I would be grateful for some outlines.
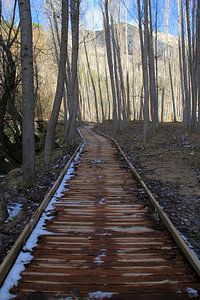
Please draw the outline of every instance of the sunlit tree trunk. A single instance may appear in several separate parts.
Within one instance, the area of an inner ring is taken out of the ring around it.
[[[188,84],[188,78],[187,65],[186,58],[185,39],[185,35],[184,16],[184,9],[183,7],[184,3],[180,0],[180,7],[181,25],[181,45],[182,61],[182,65],[184,92],[185,110],[185,124],[186,128],[189,128],[191,124],[191,107],[189,91]]]
[[[20,19],[21,39],[21,55],[22,77],[22,112],[23,116],[22,127],[22,137],[23,159],[23,177],[26,184],[29,185],[34,181],[35,175],[35,148],[34,125],[34,111],[35,107],[34,98],[34,82],[33,59],[33,52],[32,29],[32,23],[30,3],[29,0],[18,0],[19,8]]]
[[[93,90],[94,94],[95,106],[96,116],[96,120],[99,125],[99,117],[98,106],[98,102],[96,90],[95,84],[92,73],[89,60],[87,50],[85,39],[84,40],[84,46],[86,59],[88,70],[88,71],[92,85]]]
[[[155,67],[154,57],[153,38],[152,19],[151,4],[151,0],[148,0],[148,4],[145,3],[145,7],[147,6],[148,12],[145,11],[147,15],[145,18],[148,20],[148,13],[149,11],[149,26],[147,26],[148,34],[148,49],[149,65],[149,69],[150,87],[150,95],[152,107],[152,122],[154,131],[158,126],[158,105],[157,90],[156,86]]]
[[[140,40],[141,54],[142,62],[143,76],[144,96],[144,112],[143,117],[144,115],[143,133],[143,137],[144,141],[146,141],[149,129],[149,94],[148,79],[149,81],[148,72],[148,66],[147,61],[148,53],[147,49],[148,39],[148,18],[149,17],[145,18],[144,27],[144,36],[143,38],[142,20],[141,11],[140,0],[137,0],[138,6],[138,12],[139,26]],[[147,9],[147,0],[144,0],[144,4]]]
[[[175,98],[174,93],[173,79],[172,79],[171,64],[169,60],[169,70],[170,82],[171,88],[172,98],[173,112],[174,118],[174,122],[175,122],[177,121],[176,112]]]
[[[111,31],[113,56],[114,69],[115,83],[116,93],[117,99],[116,103],[117,107],[118,121],[118,129],[122,128],[121,127],[121,123],[122,119],[121,114],[122,116],[122,110],[121,95],[119,83],[118,65],[117,54],[117,48],[115,34],[113,20],[112,14],[111,16]]]
[[[105,119],[104,105],[103,100],[102,94],[101,81],[100,75],[99,64],[98,56],[97,51],[97,47],[96,38],[95,41],[95,52],[96,62],[97,68],[98,84],[99,91],[100,101],[101,109],[102,121],[106,120]]]
[[[197,7],[196,24],[196,58],[197,56],[196,63],[196,82],[197,90],[198,108],[198,131],[200,131],[200,0],[197,0]]]
[[[111,84],[112,95],[112,99],[113,121],[113,125],[116,130],[118,128],[117,109],[117,103],[116,96],[115,85],[113,69],[113,62],[111,46],[110,26],[108,8],[108,0],[104,0],[102,11],[103,15],[103,19],[105,35],[106,47],[107,59],[109,68],[109,72]]]
[[[73,140],[76,132],[76,123],[78,107],[79,103],[78,94],[78,65],[79,43],[79,30],[80,4],[80,0],[71,0],[70,3],[70,17],[71,21],[72,43],[72,48],[73,50],[71,56],[71,68],[69,84],[68,93],[69,101],[71,106],[70,113],[69,121],[68,136],[68,140],[70,144]]]
[[[61,36],[60,53],[59,64],[57,82],[56,92],[51,115],[47,130],[47,133],[45,141],[44,157],[45,161],[45,165],[48,166],[51,160],[51,157],[54,140],[55,131],[58,120],[60,108],[62,100],[64,89],[64,83],[66,72],[66,56],[68,40],[68,0],[62,0],[62,17]]]
[[[195,79],[193,69],[193,55],[192,57],[193,50],[192,52],[193,46],[191,40],[191,26],[190,22],[191,18],[190,13],[190,1],[188,0],[185,1],[186,5],[186,11],[187,29],[188,47],[188,58],[189,74],[191,86],[191,94],[192,110],[191,123],[191,127],[194,129],[196,129],[197,120],[196,117],[197,104],[195,94]]]

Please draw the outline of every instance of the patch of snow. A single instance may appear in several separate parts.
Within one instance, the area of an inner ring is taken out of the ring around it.
[[[104,299],[108,299],[112,298],[113,295],[117,293],[108,292],[98,291],[94,291],[96,292],[92,292],[88,293],[88,295],[89,299],[93,300],[95,299],[99,300]]]
[[[104,262],[103,257],[106,257],[107,255],[107,249],[102,249],[101,248],[100,253],[94,260],[94,263],[99,266],[103,264]]]
[[[25,265],[31,262],[33,258],[32,254],[32,250],[37,246],[38,240],[39,237],[46,234],[54,234],[48,231],[45,227],[46,222],[54,217],[50,214],[54,209],[54,205],[60,197],[64,194],[67,189],[65,187],[68,180],[74,176],[74,164],[80,162],[80,155],[82,151],[84,144],[81,147],[74,160],[71,164],[61,182],[56,192],[53,196],[34,229],[31,234],[26,243],[19,254],[14,264],[4,282],[0,290],[0,299],[7,300],[17,297],[9,292],[12,287],[16,286],[21,278],[21,274],[25,269]]]
[[[98,205],[105,205],[106,203],[106,199],[102,197],[101,197],[98,202]]]
[[[138,232],[138,233],[149,232],[153,230],[151,229],[146,227],[140,226],[134,226],[124,227],[112,226],[114,227],[109,227],[105,229],[111,230],[115,232],[133,233]]]
[[[9,216],[5,222],[9,222],[10,220],[14,218],[19,214],[22,209],[23,205],[18,203],[13,203],[10,205],[8,205],[8,212]]]
[[[97,166],[104,163],[101,159],[97,159],[95,160],[91,160],[90,163],[94,165],[98,165]]]
[[[197,298],[199,295],[198,296],[198,291],[192,288],[188,287],[187,289],[186,287],[187,294],[188,292],[189,297],[193,298]]]
[[[112,234],[107,232],[102,232],[104,233],[100,233],[97,235],[102,236],[112,236]]]
[[[194,251],[193,247],[190,242],[189,242],[187,237],[186,237],[182,234],[180,232],[180,234],[182,238],[188,246],[189,247],[191,252],[193,256],[199,260],[199,258],[195,251]]]

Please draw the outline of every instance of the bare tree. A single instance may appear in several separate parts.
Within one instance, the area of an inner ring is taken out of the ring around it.
[[[57,83],[56,92],[52,111],[50,119],[47,130],[47,133],[45,141],[44,157],[45,161],[45,165],[48,166],[50,162],[51,158],[52,151],[53,145],[53,140],[57,123],[61,104],[64,90],[64,82],[66,74],[66,56],[68,40],[68,0],[62,0],[62,19],[61,34],[60,55],[58,72]]]
[[[188,80],[187,63],[186,53],[185,38],[185,33],[184,14],[184,4],[183,2],[179,0],[180,2],[180,9],[181,27],[181,44],[182,62],[183,86],[184,90],[183,91],[184,95],[185,107],[185,124],[186,128],[189,128],[191,124],[191,118],[190,114],[191,108],[190,96],[188,84]]]
[[[101,81],[100,74],[99,65],[99,61],[97,51],[97,39],[95,39],[95,53],[96,61],[97,69],[98,83],[99,91],[100,101],[101,107],[102,121],[106,120],[105,119],[105,116],[104,107],[102,93]]]
[[[174,91],[173,82],[171,68],[171,64],[169,60],[169,70],[170,82],[171,88],[172,98],[173,112],[174,118],[174,122],[178,121],[177,120],[176,115],[176,109],[175,100]]]
[[[198,108],[198,131],[200,131],[200,96],[200,58],[199,60],[200,56],[200,0],[197,0],[197,6],[196,23],[196,57],[199,59],[196,59],[196,82],[197,90]]]
[[[35,108],[34,99],[34,81],[33,62],[32,29],[32,20],[31,15],[30,0],[18,0],[20,17],[21,41],[21,54],[22,76],[22,97],[23,129],[22,139],[23,151],[23,177],[26,184],[30,184],[34,181],[35,173],[35,148],[34,125],[34,106]]]
[[[92,73],[89,60],[87,50],[85,39],[84,40],[84,46],[86,59],[87,63],[88,71],[92,85],[93,90],[94,94],[95,104],[96,116],[96,120],[99,125],[99,118],[98,103],[97,95],[96,90],[95,84]]]
[[[115,87],[115,83],[113,69],[113,62],[111,46],[110,24],[109,17],[108,4],[108,0],[104,0],[103,3],[102,11],[103,15],[103,19],[105,35],[106,47],[107,58],[109,70],[110,79],[111,81],[112,99],[113,105],[112,104],[113,110],[113,122],[114,128],[118,128],[117,108],[117,104]]]
[[[140,43],[142,62],[143,75],[144,95],[144,118],[143,133],[143,137],[144,141],[146,141],[149,129],[149,96],[148,75],[148,66],[147,62],[148,52],[147,48],[148,42],[148,15],[147,4],[147,0],[144,0],[144,4],[146,15],[145,13],[144,32],[144,36],[143,38],[142,20],[141,9],[140,0],[137,0],[138,6],[138,15],[139,23]]]
[[[69,103],[70,107],[69,112],[69,124],[67,137],[69,142],[71,143],[73,141],[76,129],[76,121],[79,102],[78,95],[79,94],[78,89],[78,65],[79,43],[79,28],[80,6],[80,0],[71,0],[70,3],[70,18],[71,22],[72,40],[72,48],[73,50],[71,56],[71,69],[69,81],[68,92]]]

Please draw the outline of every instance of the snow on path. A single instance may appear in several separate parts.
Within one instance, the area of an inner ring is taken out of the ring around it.
[[[0,299],[7,300],[14,299],[16,296],[10,293],[9,291],[12,287],[16,286],[21,278],[21,274],[25,269],[25,265],[31,262],[33,258],[32,251],[37,245],[39,237],[46,234],[54,234],[45,229],[45,225],[47,221],[52,219],[54,217],[50,214],[54,209],[54,205],[61,196],[68,190],[66,187],[66,182],[74,176],[74,168],[80,161],[80,155],[85,144],[83,144],[70,165],[59,186],[57,190],[51,199],[47,207],[43,213],[41,217],[36,226],[32,232],[26,243],[19,254],[14,264],[4,282],[0,290]]]

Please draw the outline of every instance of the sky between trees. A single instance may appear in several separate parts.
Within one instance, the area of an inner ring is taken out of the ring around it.
[[[101,0],[82,0],[80,8],[81,8],[80,17],[81,24],[86,28],[92,30],[103,30],[103,23],[101,7]],[[121,20],[126,19],[125,12],[127,12],[128,18],[128,22],[131,24],[138,24],[137,4],[137,0],[120,0],[121,4]],[[47,21],[45,15],[45,5],[44,0],[32,0],[31,3],[32,15],[32,19],[34,23],[39,24],[47,28]],[[177,21],[178,17],[177,0],[171,0],[169,8],[169,33],[177,36]],[[164,33],[166,26],[164,13],[165,15],[166,1],[164,0],[158,0],[158,30]],[[5,16],[10,12],[6,7],[10,7],[10,11],[12,11],[14,0],[2,0],[3,12]],[[152,0],[152,11],[154,11],[153,19],[154,19],[153,25],[155,25],[156,4],[156,0]],[[17,9],[16,19],[19,19],[18,11]]]

